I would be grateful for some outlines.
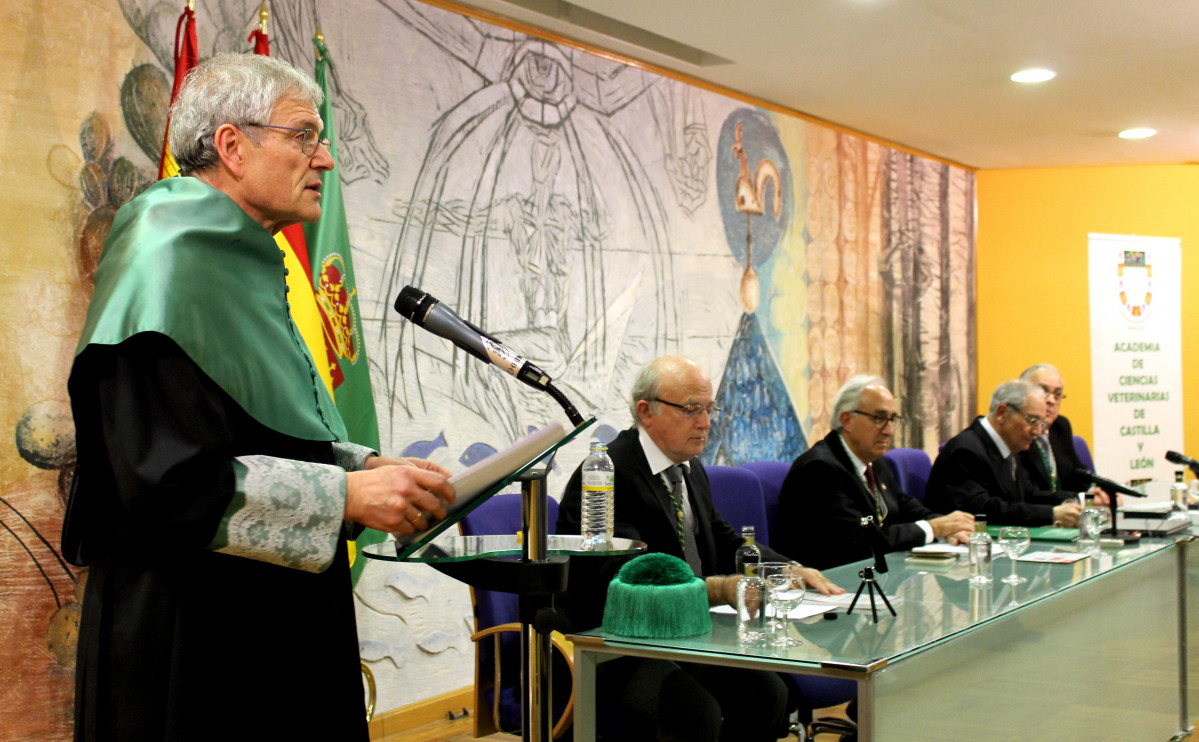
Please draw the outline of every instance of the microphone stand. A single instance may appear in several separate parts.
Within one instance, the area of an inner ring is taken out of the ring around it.
[[[885,557],[885,548],[883,535],[880,528],[874,521],[874,516],[867,516],[860,519],[860,524],[864,531],[874,559],[874,565],[865,567],[858,573],[862,579],[854,598],[846,612],[847,616],[852,613],[865,588],[869,597],[872,616],[872,622],[877,624],[879,620],[876,602],[876,596],[882,600],[893,617],[898,615],[890,603],[884,592],[877,584],[874,577],[874,572],[884,573],[889,572]]]

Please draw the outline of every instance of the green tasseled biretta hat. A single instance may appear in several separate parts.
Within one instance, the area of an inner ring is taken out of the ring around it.
[[[695,576],[690,567],[679,558],[663,553],[641,555],[625,564],[609,584],[603,623],[604,631],[625,636],[648,638],[671,638],[689,636],[709,632],[712,628],[705,582]]]

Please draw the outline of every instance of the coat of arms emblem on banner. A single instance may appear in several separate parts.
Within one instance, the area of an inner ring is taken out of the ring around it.
[[[1133,324],[1141,324],[1146,321],[1151,310],[1152,290],[1152,269],[1146,260],[1146,251],[1123,251],[1123,262],[1117,265],[1119,296],[1122,314]]]

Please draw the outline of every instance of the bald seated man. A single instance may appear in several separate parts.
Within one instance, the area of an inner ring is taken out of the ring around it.
[[[671,554],[684,560],[707,582],[710,604],[734,603],[738,576],[733,576],[735,552],[743,540],[714,508],[708,477],[697,457],[703,452],[713,419],[719,415],[708,374],[695,362],[675,355],[656,359],[639,372],[629,401],[634,425],[620,433],[607,447],[615,469],[614,536],[646,542],[649,551]],[[597,670],[598,700],[602,708],[615,708],[634,734],[660,740],[751,742],[773,740],[786,735],[788,690],[781,676],[772,672],[636,658],[623,658],[602,664]],[[572,559],[570,587],[561,608],[572,630],[585,630],[601,624],[604,595],[620,560],[600,558]],[[581,512],[581,465],[570,479],[560,506],[557,533],[580,534]],[[790,571],[810,588],[831,595],[845,592],[816,570],[793,564]],[[680,539],[675,498],[682,500],[686,535]],[[761,546],[763,560],[788,561],[782,554]]]
[[[863,518],[871,515],[879,526],[885,551],[901,551],[945,537],[951,544],[965,543],[973,530],[974,516],[958,510],[943,516],[902,491],[889,462],[884,458],[902,418],[897,412],[897,403],[881,377],[860,374],[849,379],[836,394],[832,410],[832,432],[796,459],[781,487],[777,534],[772,537],[780,551],[810,566],[827,568],[872,557],[871,534],[860,524]]]
[[[1018,458],[1048,426],[1046,396],[1040,387],[1026,380],[1012,380],[1000,384],[992,394],[988,416],[976,418],[968,428],[947,441],[934,463],[926,489],[926,505],[935,510],[957,509],[987,516],[989,525],[1061,526],[1075,527],[1082,506],[1075,496],[1038,490],[1031,482],[1026,468],[1019,465]]]
[[[1109,505],[1108,493],[1093,485],[1090,479],[1076,472],[1086,468],[1074,448],[1074,434],[1069,420],[1060,414],[1062,401],[1066,398],[1064,381],[1059,371],[1052,365],[1041,363],[1024,370],[1020,378],[1035,384],[1046,393],[1046,423],[1048,427],[1020,457],[1021,466],[1026,468],[1033,486],[1042,491],[1067,493],[1094,495],[1096,504]]]

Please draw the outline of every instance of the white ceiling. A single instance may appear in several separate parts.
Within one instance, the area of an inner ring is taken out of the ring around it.
[[[1199,163],[1199,0],[744,0],[456,0],[461,3],[732,90],[899,145],[973,168]],[[1010,82],[1009,75],[1027,67],[1047,67],[1058,72],[1055,80],[1032,86]],[[1159,135],[1144,141],[1119,140],[1115,134],[1129,127],[1154,127]],[[679,44],[704,52],[683,62]],[[705,64],[713,56],[728,63]]]

